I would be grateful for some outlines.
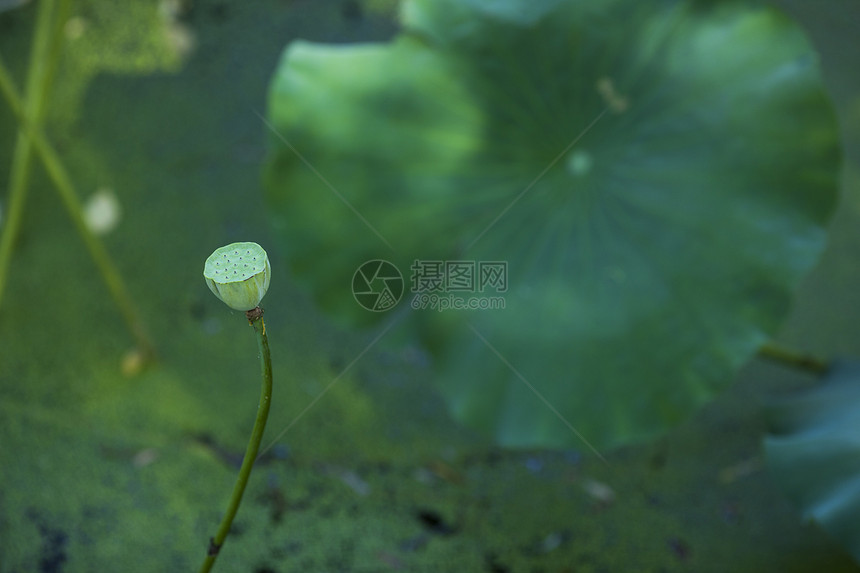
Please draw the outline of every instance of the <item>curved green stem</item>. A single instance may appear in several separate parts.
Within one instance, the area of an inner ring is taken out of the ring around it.
[[[261,310],[253,319],[251,314],[260,308],[249,311],[249,321],[256,333],[260,356],[262,375],[262,384],[260,400],[257,415],[253,429],[227,510],[214,537],[210,539],[210,543],[207,555],[199,571],[205,573],[210,571],[226,538],[238,509],[252,469],[263,435],[270,407],[272,387],[272,374],[270,352],[264,323]]]
[[[818,375],[824,374],[829,370],[830,366],[826,361],[812,355],[802,353],[795,350],[784,347],[773,342],[767,342],[759,350],[759,356],[774,361]]]

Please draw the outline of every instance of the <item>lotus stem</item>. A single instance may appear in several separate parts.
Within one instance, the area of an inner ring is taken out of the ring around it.
[[[26,83],[26,101],[18,105],[16,113],[34,126],[40,126],[47,100],[50,73],[54,68],[47,60],[57,52],[50,47],[58,41],[56,28],[52,29],[52,22],[55,4],[54,0],[42,0],[38,5],[35,30]],[[0,302],[5,288],[13,247],[19,231],[28,189],[32,152],[32,142],[30,133],[22,126],[18,132],[11,165],[8,200],[8,213],[0,242]],[[4,68],[2,72],[5,79],[8,75]]]
[[[262,386],[256,419],[238,476],[225,514],[215,536],[211,538],[206,558],[198,571],[205,573],[209,572],[213,566],[229,532],[232,523],[238,511],[249,477],[261,443],[267,420],[270,406],[272,389],[272,374],[270,354],[262,310],[259,306],[245,313],[256,334],[259,349],[262,374]]]

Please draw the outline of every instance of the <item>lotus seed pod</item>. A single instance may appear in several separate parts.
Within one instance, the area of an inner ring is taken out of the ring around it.
[[[204,277],[209,288],[220,300],[235,310],[246,311],[256,308],[266,293],[270,282],[271,269],[266,252],[259,244],[251,242],[238,242],[216,249],[207,259],[204,268]]]

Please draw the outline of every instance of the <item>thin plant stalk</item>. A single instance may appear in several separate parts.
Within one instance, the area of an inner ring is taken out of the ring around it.
[[[797,351],[780,345],[774,342],[766,342],[759,350],[759,356],[772,361],[781,363],[790,367],[806,371],[815,375],[822,375],[828,372],[830,365],[827,361],[815,356]]]
[[[25,118],[32,125],[38,127],[42,120],[48,97],[49,75],[54,66],[48,63],[48,59],[58,54],[58,50],[52,50],[51,45],[58,42],[59,38],[52,37],[58,33],[56,27],[52,28],[55,0],[41,0],[38,5],[35,30],[26,83],[26,99],[20,107],[19,115]],[[22,125],[18,132],[11,165],[9,185],[8,213],[0,241],[0,304],[4,293],[14,244],[20,228],[28,189],[32,151],[31,134]]]
[[[21,129],[29,137],[72,220],[82,238],[108,289],[136,341],[139,350],[146,361],[154,356],[154,348],[139,316],[135,306],[119,273],[102,243],[87,226],[82,207],[70,178],[59,157],[40,128],[29,121],[25,113],[24,105],[1,58],[0,61],[0,89],[19,121]]]
[[[247,312],[248,319],[256,334],[259,349],[262,378],[261,392],[256,419],[237,479],[225,514],[215,536],[211,538],[206,558],[199,569],[200,573],[206,573],[210,571],[229,532],[232,523],[238,510],[253,466],[261,443],[267,420],[271,401],[272,387],[272,374],[270,353],[262,311],[258,308]]]

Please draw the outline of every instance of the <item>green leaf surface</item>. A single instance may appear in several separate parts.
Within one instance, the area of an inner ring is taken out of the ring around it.
[[[307,283],[323,307],[360,323],[378,319],[355,304],[347,288],[355,269],[366,260],[387,258],[406,274],[415,260],[508,261],[509,286],[504,296],[505,310],[437,313],[416,312],[412,322],[440,364],[439,384],[458,419],[491,433],[502,445],[583,445],[574,428],[598,449],[656,435],[684,418],[726,386],[736,370],[773,332],[788,310],[793,287],[822,251],[825,225],[835,205],[839,154],[834,118],[820,81],[816,59],[799,28],[775,11],[728,4],[616,1],[604,3],[410,1],[403,4],[404,33],[392,44],[337,48],[297,42],[287,49],[270,87],[269,116],[274,131],[266,178],[274,222],[295,273]]]
[[[770,472],[786,493],[800,508],[804,516],[815,520],[860,562],[860,362],[844,362],[834,366],[821,384],[796,396],[772,405],[769,410],[770,435],[764,441]]]

